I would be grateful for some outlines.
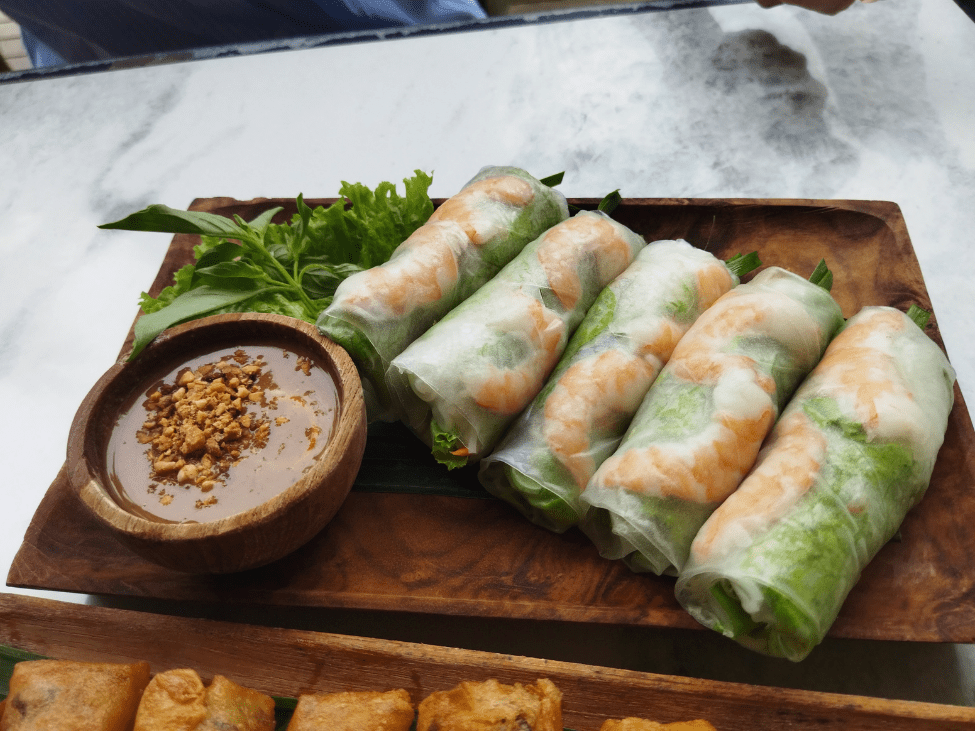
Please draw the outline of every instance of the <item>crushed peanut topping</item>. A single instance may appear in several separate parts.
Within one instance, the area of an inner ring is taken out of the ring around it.
[[[269,420],[257,418],[247,412],[248,405],[259,404],[266,406],[264,389],[258,385],[265,363],[259,355],[252,363],[244,351],[236,351],[232,357],[181,372],[172,384],[165,383],[148,396],[144,404],[148,416],[137,436],[139,443],[148,445],[146,455],[152,465],[151,478],[161,484],[189,488],[194,486],[208,494],[217,483],[223,482],[229,469],[249,451],[266,447],[270,429]],[[199,510],[217,503],[216,495],[195,501]],[[160,503],[167,505],[174,499],[164,488],[158,494]]]

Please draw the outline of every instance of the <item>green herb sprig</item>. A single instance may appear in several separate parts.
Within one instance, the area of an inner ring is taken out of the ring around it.
[[[235,215],[232,219],[212,213],[180,210],[156,204],[98,228],[201,235],[201,244],[194,247],[195,263],[184,266],[174,276],[174,282],[154,298],[143,292],[140,303],[144,315],[136,321],[131,361],[159,334],[170,326],[207,315],[248,311],[282,314],[314,323],[322,310],[328,306],[339,283],[352,274],[387,261],[396,247],[428,220],[434,208],[427,192],[433,178],[417,169],[413,178],[404,179],[405,196],[398,195],[394,185],[383,181],[373,190],[362,184],[341,183],[340,198],[331,206],[310,208],[299,194],[296,212],[288,224],[271,223],[282,208],[271,208],[249,222]]]

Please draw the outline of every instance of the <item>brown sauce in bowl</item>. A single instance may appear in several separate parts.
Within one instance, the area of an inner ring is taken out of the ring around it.
[[[195,356],[139,391],[124,408],[115,424],[107,446],[107,474],[113,498],[127,511],[150,520],[179,523],[212,521],[255,508],[291,486],[309,470],[328,444],[338,413],[338,396],[333,377],[306,356],[274,344],[221,348]]]

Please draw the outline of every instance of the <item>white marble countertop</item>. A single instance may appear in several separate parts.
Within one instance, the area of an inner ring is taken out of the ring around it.
[[[95,226],[156,202],[184,208],[196,197],[333,196],[341,181],[399,181],[417,168],[435,173],[431,195],[448,197],[483,164],[515,164],[544,176],[564,169],[566,195],[595,197],[617,188],[627,197],[781,197],[891,200],[901,205],[947,348],[968,403],[975,397],[975,347],[969,320],[975,292],[975,204],[975,26],[951,0],[885,0],[829,17],[786,6],[767,11],[751,5],[621,15],[188,62],[0,84],[0,399],[4,407],[0,440],[5,471],[0,567],[5,575],[37,505],[62,464],[69,423],[84,394],[114,361],[143,291],[151,284],[169,241],[168,235],[98,231]],[[377,634],[660,672],[975,706],[975,654],[969,646],[827,640],[804,662],[794,666],[748,653],[704,632],[648,631],[636,645],[621,628],[601,627],[589,634],[545,626],[518,640],[510,624],[493,623],[494,635],[471,639],[447,619],[434,632],[418,620],[374,629]],[[317,629],[362,631],[355,617],[335,616]]]

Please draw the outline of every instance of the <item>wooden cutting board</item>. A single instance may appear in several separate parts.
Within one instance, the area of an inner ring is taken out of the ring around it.
[[[556,535],[531,524],[512,509],[482,492],[472,468],[448,473],[433,462],[420,442],[397,424],[371,426],[365,457],[353,492],[331,524],[308,545],[270,566],[236,575],[216,577],[189,576],[162,569],[129,552],[90,519],[59,473],[39,506],[7,577],[7,585],[102,595],[287,607],[324,607],[478,617],[553,620],[683,628],[699,627],[674,600],[674,579],[633,574],[620,563],[603,560],[578,530]],[[807,277],[823,257],[834,273],[833,293],[848,318],[864,305],[892,305],[905,311],[912,302],[931,311],[931,305],[900,209],[894,203],[854,201],[627,199],[613,216],[650,240],[683,238],[724,258],[756,250],[765,264],[782,266]],[[975,431],[958,387],[953,412],[928,494],[904,522],[899,539],[887,545],[865,571],[830,632],[832,637],[969,643],[975,641],[975,532]],[[197,199],[191,208],[251,219],[269,206],[284,205],[281,221],[294,213],[294,201],[267,199],[241,202],[225,198]],[[173,271],[192,260],[193,236],[176,235],[150,291],[154,294],[171,282]],[[942,345],[935,316],[927,332]],[[594,208],[596,200],[575,200],[572,204]]]
[[[541,678],[551,679],[563,694],[563,725],[576,731],[597,731],[605,719],[637,716],[664,722],[705,718],[720,731],[779,731],[783,729],[827,731],[943,731],[975,728],[975,709],[935,704],[889,700],[710,681],[410,643],[212,621],[78,605],[0,593],[0,644],[59,659],[106,662],[149,661],[153,673],[178,667],[191,667],[207,681],[216,674],[272,695],[294,697],[306,692],[406,689],[416,704],[433,691],[450,689],[462,680],[479,681],[495,678],[504,683],[532,683]]]

